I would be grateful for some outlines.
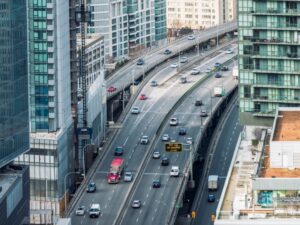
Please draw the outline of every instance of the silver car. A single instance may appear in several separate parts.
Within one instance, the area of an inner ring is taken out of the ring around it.
[[[162,141],[169,141],[170,139],[169,135],[167,134],[163,134],[162,139]]]
[[[131,182],[133,178],[133,176],[132,172],[125,172],[124,179],[125,182]]]
[[[153,153],[153,157],[152,155],[153,159],[159,159],[161,155],[160,156],[160,152],[156,151],[154,152]]]
[[[140,139],[140,144],[146,144],[144,145],[148,144],[149,141],[148,136],[145,135],[141,137],[143,138]]]
[[[134,200],[132,203],[132,208],[140,208],[141,206],[141,201],[139,200]]]
[[[76,215],[81,216],[85,214],[85,206],[80,206],[76,209],[75,213]]]

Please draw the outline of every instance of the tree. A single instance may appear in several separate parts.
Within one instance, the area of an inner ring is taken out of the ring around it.
[[[181,28],[179,32],[181,36],[182,35],[186,35],[193,32],[194,31],[190,28],[188,27],[185,27]]]

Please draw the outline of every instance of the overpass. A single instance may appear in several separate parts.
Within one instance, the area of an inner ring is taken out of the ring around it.
[[[194,33],[195,39],[191,40],[188,40],[187,36],[185,36],[172,42],[155,49],[140,57],[144,59],[145,63],[141,66],[137,66],[136,63],[137,59],[132,61],[128,64],[115,72],[110,77],[106,79],[106,86],[108,87],[113,86],[117,88],[116,92],[108,94],[107,98],[109,99],[115,96],[117,93],[131,85],[133,81],[141,77],[162,63],[184,51],[191,48],[200,44],[208,41],[215,38],[218,44],[218,38],[233,32],[237,30],[237,22],[233,21],[216,26]],[[163,53],[166,48],[172,51],[172,53],[168,55],[164,55]]]

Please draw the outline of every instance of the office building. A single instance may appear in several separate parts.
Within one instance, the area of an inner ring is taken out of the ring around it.
[[[184,27],[188,27],[194,30],[198,30],[203,29],[236,19],[236,0],[174,0],[167,0],[167,29],[174,31]]]
[[[0,220],[2,225],[18,225],[29,224],[29,171],[27,166],[14,166],[11,162],[19,155],[29,150],[29,124],[28,101],[28,83],[27,60],[26,6],[26,1],[10,0],[0,0]]]
[[[225,185],[221,195],[217,209],[216,219],[214,224],[219,225],[231,224],[232,225],[252,224],[265,225],[295,225],[300,223],[299,215],[300,215],[299,205],[300,201],[300,159],[300,129],[300,108],[287,107],[277,109],[274,118],[272,130],[265,129],[262,133],[261,139],[254,145],[253,128],[248,126],[236,148],[229,172],[226,178]]]
[[[64,198],[68,196],[68,190],[71,185],[71,180],[74,176],[74,172],[73,129],[73,124],[71,112],[71,101],[70,58],[69,1],[49,0],[51,1],[28,1],[28,13],[27,17],[29,44],[28,45],[29,50],[28,55],[29,59],[28,64],[29,77],[30,119],[30,151],[18,157],[15,162],[19,164],[30,165],[30,208],[31,212],[30,219],[31,224],[48,224],[55,220],[61,215],[64,210]]]
[[[300,49],[300,16],[299,12],[300,8],[300,1],[287,1],[283,0],[277,1],[239,0],[238,5],[239,19],[238,17],[239,41],[239,78],[240,119],[242,123],[247,124],[272,125],[273,120],[277,107],[300,106],[300,63],[299,59]]]
[[[86,29],[90,33],[98,33],[104,36],[105,46],[106,62],[127,58],[128,56],[133,55],[137,52],[151,46],[158,41],[163,40],[166,36],[166,31],[164,31],[165,23],[165,1],[161,0],[145,0],[141,1],[129,0],[118,0],[114,1],[106,0],[101,1],[91,0],[88,6],[90,7],[92,16],[92,24]]]

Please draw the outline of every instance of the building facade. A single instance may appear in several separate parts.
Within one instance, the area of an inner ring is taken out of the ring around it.
[[[29,79],[30,117],[30,151],[18,157],[15,162],[19,164],[30,165],[30,205],[31,213],[30,218],[31,224],[48,224],[60,216],[64,209],[64,198],[68,190],[69,182],[67,182],[65,191],[65,177],[71,178],[68,173],[74,170],[73,133],[74,135],[71,108],[70,49],[69,1],[50,0],[46,1],[29,0],[27,21],[28,27],[28,55],[29,59],[28,64]]]
[[[177,30],[184,27],[188,27],[194,30],[204,29],[213,26],[236,19],[236,0],[180,0],[167,0],[167,28],[170,29]]]
[[[10,165],[14,158],[23,153],[29,150],[29,121],[28,98],[27,46],[26,17],[26,1],[10,0],[0,0],[0,209],[0,223],[4,225],[14,225],[29,224],[29,172],[28,167]]]
[[[165,23],[166,25],[165,8],[165,1],[161,0],[144,0],[140,1],[132,0],[115,0],[117,1],[105,0],[100,1],[92,0],[88,4],[91,10],[92,16],[92,24],[86,29],[90,33],[97,33],[104,36],[105,44],[105,52],[107,57],[106,61],[123,59],[145,48],[152,46],[157,41],[163,40],[166,36]]]
[[[0,77],[0,168],[12,161],[16,157],[29,149],[29,126],[28,103],[28,84],[27,61],[26,13],[26,1],[19,2],[15,0],[0,0],[0,12],[1,16],[0,21]]]
[[[299,59],[300,51],[300,2],[296,1],[268,1],[246,0],[239,0],[238,5],[239,19],[238,17],[239,37],[239,77],[240,119],[242,123],[247,124],[271,125],[277,108],[279,107],[300,106],[300,63]]]

